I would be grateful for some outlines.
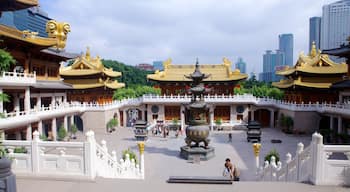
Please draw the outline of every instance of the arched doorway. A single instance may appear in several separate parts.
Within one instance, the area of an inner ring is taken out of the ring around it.
[[[74,120],[76,127],[77,125],[78,130],[83,132],[84,131],[83,128],[84,127],[83,122],[80,116],[74,116]]]
[[[127,120],[126,125],[128,127],[132,127],[136,121],[137,120],[142,119],[142,111],[136,108],[130,108],[132,109],[128,109],[126,113],[127,116],[126,119]]]
[[[254,112],[254,119],[260,123],[262,127],[269,127],[270,125],[270,118],[271,114],[269,110],[265,109],[259,109]]]

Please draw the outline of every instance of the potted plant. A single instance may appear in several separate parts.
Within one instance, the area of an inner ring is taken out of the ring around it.
[[[59,129],[57,134],[58,138],[58,140],[62,141],[66,138],[67,134],[67,132],[63,125],[61,125]]]
[[[115,127],[118,126],[118,120],[114,118],[111,118],[107,123],[106,127],[107,125],[107,131],[110,133],[114,131],[115,131]]]
[[[74,124],[72,124],[71,127],[71,137],[72,139],[76,139],[76,137],[77,139],[76,134],[78,130],[77,126]]]
[[[222,123],[222,118],[218,118],[215,120],[215,124],[219,127],[216,129],[221,130],[221,127],[220,127]]]
[[[122,154],[123,154],[122,157],[125,162],[126,158],[126,156],[128,153],[130,160],[133,159],[135,160],[135,164],[139,163],[138,162],[135,152],[134,153],[131,149],[127,148],[129,149],[123,151]]]
[[[274,150],[269,151],[269,153],[265,156],[264,161],[268,161],[270,164],[271,160],[271,157],[274,156],[276,161],[275,161],[276,163],[279,162],[280,158],[279,154],[276,149],[272,149]]]

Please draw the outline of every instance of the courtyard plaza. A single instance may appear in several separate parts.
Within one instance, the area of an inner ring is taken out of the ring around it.
[[[253,153],[252,144],[246,141],[246,133],[243,129],[232,132],[232,142],[228,141],[228,134],[220,133],[210,135],[211,140],[210,145],[215,147],[215,157],[207,161],[202,161],[195,163],[179,158],[180,147],[185,145],[184,139],[186,135],[175,136],[175,132],[170,132],[169,136],[165,138],[159,135],[154,136],[149,133],[149,138],[145,143],[145,180],[110,179],[98,178],[94,181],[74,179],[27,178],[17,178],[17,186],[19,192],[35,192],[45,190],[65,192],[76,191],[114,191],[119,190],[138,191],[142,190],[151,191],[237,191],[255,191],[263,189],[270,192],[277,191],[297,191],[301,192],[306,191],[346,191],[350,189],[346,188],[330,186],[314,186],[309,184],[299,183],[269,182],[256,182],[255,169],[255,162]],[[260,162],[263,163],[263,157],[272,149],[276,149],[280,154],[282,162],[284,162],[286,153],[290,152],[294,157],[297,143],[302,142],[306,146],[310,145],[311,135],[288,135],[275,128],[262,128],[262,135],[260,157]],[[239,168],[241,173],[240,182],[235,182],[231,185],[187,184],[169,184],[165,182],[171,176],[221,176],[224,168],[224,160],[229,157],[233,163]],[[125,128],[121,127],[112,133],[95,132],[97,143],[103,139],[107,141],[109,151],[116,150],[119,158],[121,158],[122,151],[129,148],[138,154],[137,144],[132,128]],[[271,139],[279,139],[283,143],[271,143]],[[78,140],[84,140],[83,135],[79,134]]]

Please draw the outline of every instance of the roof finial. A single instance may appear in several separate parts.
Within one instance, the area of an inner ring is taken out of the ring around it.
[[[86,60],[90,61],[90,50],[89,46],[87,46],[86,57],[85,55]]]
[[[315,57],[316,55],[317,54],[315,41],[313,41],[312,44],[312,46],[310,54],[311,57]]]
[[[197,56],[196,61],[195,68],[198,69],[199,67],[199,61]]]

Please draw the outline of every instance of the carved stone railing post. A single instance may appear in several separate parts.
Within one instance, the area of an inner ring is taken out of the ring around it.
[[[323,153],[323,136],[316,132],[312,135],[311,150],[311,163],[312,169],[310,181],[315,185],[319,185],[322,184],[323,180],[324,163],[323,165],[323,163],[325,160]]]
[[[297,172],[297,181],[300,181],[302,179],[301,176],[302,171],[301,162],[301,158],[300,154],[303,152],[304,148],[304,147],[303,143],[299,142],[297,145],[297,149],[295,159],[296,157],[296,162],[297,166],[296,164]]]
[[[285,169],[286,169],[285,177],[285,181],[288,181],[289,179],[289,173],[290,169],[289,171],[290,167],[289,164],[292,160],[292,155],[289,153],[286,154],[286,159],[285,163],[286,165]]]
[[[31,143],[31,159],[32,165],[31,165],[33,173],[39,173],[40,169],[40,153],[41,155],[39,148],[39,142],[41,142],[39,137],[39,133],[38,131],[34,131],[33,135],[33,139]]]
[[[85,174],[89,176],[93,179],[96,177],[97,170],[96,169],[96,142],[93,131],[88,131],[86,134],[86,143],[85,141],[84,146],[85,152],[84,150],[85,168]]]

